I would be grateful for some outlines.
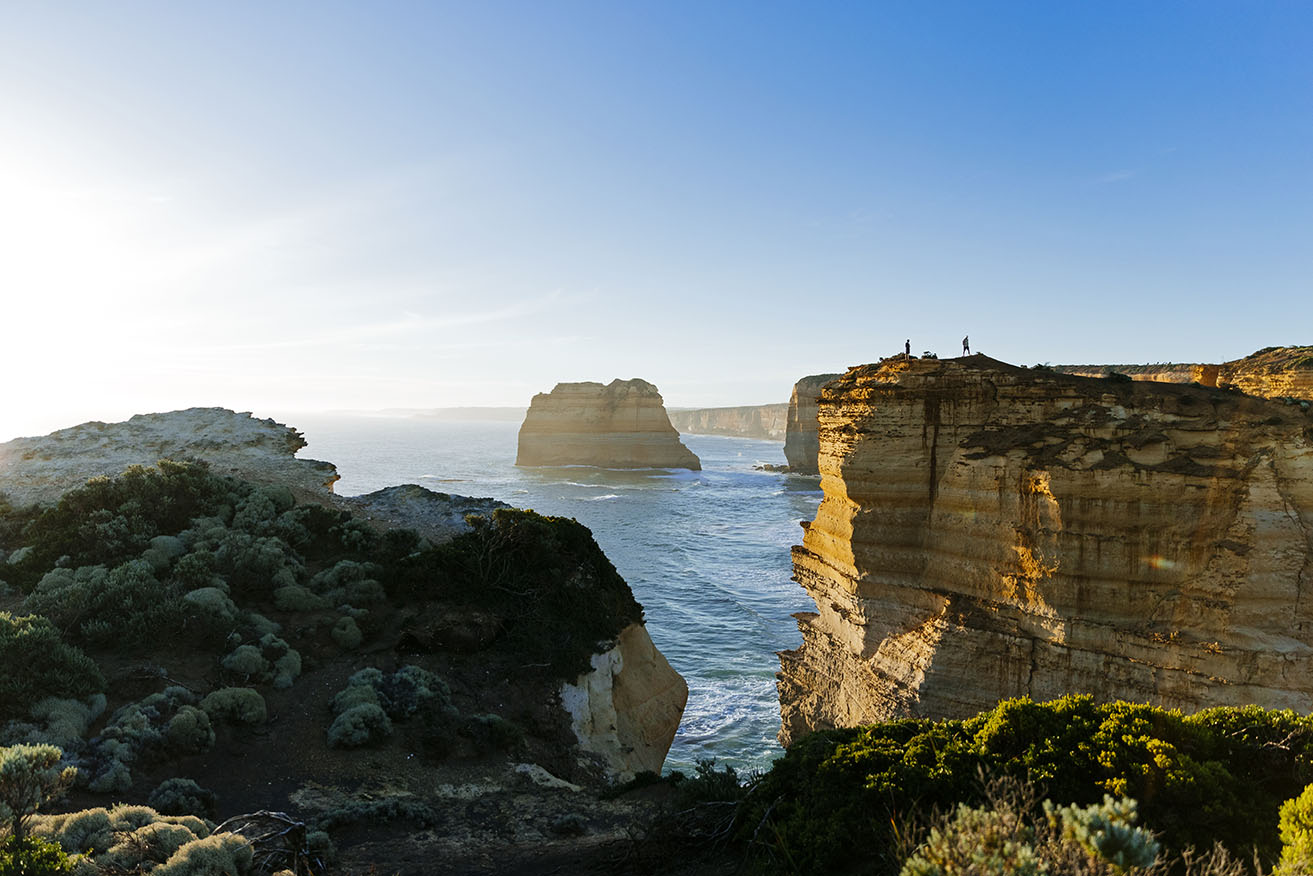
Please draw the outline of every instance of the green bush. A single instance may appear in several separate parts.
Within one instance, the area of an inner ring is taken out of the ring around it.
[[[590,657],[613,642],[626,625],[642,621],[642,610],[627,585],[584,526],[573,519],[541,516],[531,511],[499,509],[489,518],[469,516],[473,530],[447,543],[401,558],[383,571],[382,583],[394,598],[434,598],[487,611],[501,619],[505,630],[500,645],[529,665],[543,665],[553,677],[572,679],[589,669]]]
[[[478,753],[486,753],[490,751],[509,751],[515,748],[523,741],[524,732],[518,725],[496,714],[476,714],[466,718],[460,732],[471,739]]]
[[[386,713],[377,705],[361,704],[345,709],[332,722],[327,732],[328,746],[335,748],[355,748],[378,743],[389,737],[392,732],[392,725]]]
[[[126,704],[115,711],[100,734],[91,741],[83,758],[87,767],[83,772],[90,790],[100,793],[127,791],[132,785],[132,768],[140,761],[207,752],[216,740],[208,714],[196,707],[198,696],[181,686],[170,686],[162,692],[149,695],[141,700]]]
[[[204,463],[161,460],[155,468],[132,466],[116,478],[93,478],[83,486],[65,493],[54,507],[45,510],[26,525],[17,540],[32,548],[32,553],[21,566],[23,590],[28,588],[44,572],[55,566],[57,559],[67,556],[72,566],[117,565],[141,555],[158,535],[175,535],[188,526],[192,518],[232,502],[251,488],[237,481],[212,475]]]
[[[165,863],[151,871],[152,876],[212,876],[216,874],[241,874],[247,872],[253,861],[254,853],[250,843],[243,837],[230,833],[222,833],[195,840],[179,848]]]
[[[1313,718],[1253,707],[1212,709],[1193,715],[1127,703],[1096,704],[1089,696],[1071,696],[1045,704],[1013,699],[975,717],[961,721],[904,720],[814,734],[796,742],[754,789],[739,820],[740,837],[754,834],[782,854],[784,850],[800,872],[826,872],[848,858],[853,847],[869,850],[861,872],[894,873],[891,827],[932,808],[948,811],[980,802],[979,773],[1028,777],[1059,805],[1098,803],[1105,794],[1136,798],[1146,827],[1160,833],[1164,848],[1176,855],[1185,847],[1211,848],[1215,840],[1241,856],[1254,846],[1269,860],[1278,850],[1277,807],[1313,780]]]
[[[0,840],[0,876],[56,876],[73,873],[74,864],[57,843],[52,843],[37,837],[19,838],[12,835]]]
[[[214,721],[224,721],[237,724],[263,724],[267,718],[267,711],[264,699],[258,692],[250,688],[226,687],[217,690],[207,695],[200,703],[201,709]]]
[[[1304,876],[1313,871],[1313,785],[1309,785],[1298,797],[1289,800],[1281,805],[1279,817],[1279,831],[1283,845],[1279,864],[1274,870],[1272,876]]]
[[[73,634],[74,638],[95,646],[140,650],[175,636],[181,630],[184,608],[181,589],[172,583],[163,583],[156,579],[149,563],[140,559],[134,559],[108,570],[103,566],[84,566],[77,569],[55,568],[45,575],[25,601],[26,609],[46,616]]]
[[[164,815],[191,815],[207,818],[214,816],[216,809],[216,797],[213,791],[203,788],[192,779],[176,777],[164,780],[150,795],[148,799],[149,806]]]
[[[0,611],[0,667],[7,667],[6,671],[0,672],[0,722],[24,717],[36,703],[49,697],[80,699],[104,691],[105,681],[96,663],[75,647],[66,643],[48,618],[33,615],[16,616]],[[22,672],[8,671],[9,667],[22,667]]]
[[[43,805],[61,796],[72,784],[78,772],[76,768],[62,764],[63,751],[52,745],[20,745],[0,749],[0,821],[7,821],[11,835],[19,840],[24,839],[26,823]]]

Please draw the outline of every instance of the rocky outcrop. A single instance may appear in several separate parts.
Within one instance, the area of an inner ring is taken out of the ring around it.
[[[66,491],[100,475],[115,476],[132,465],[153,465],[163,458],[205,460],[213,471],[257,483],[287,486],[300,501],[312,501],[354,514],[382,530],[403,527],[415,530],[432,544],[440,544],[471,530],[466,514],[488,516],[507,505],[498,501],[436,493],[416,485],[401,485],[354,497],[339,497],[331,492],[338,473],[331,463],[297,459],[294,454],[307,443],[293,428],[220,408],[193,409],[135,416],[122,424],[88,423],[39,438],[22,438],[0,446],[0,492],[11,504],[54,503]],[[592,657],[592,670],[559,692],[577,736],[585,770],[618,780],[643,770],[659,770],[675,734],[687,697],[687,685],[653,644],[641,622],[623,627],[616,642]],[[408,619],[406,640],[424,650],[478,651],[493,645],[501,626],[497,619],[445,605]],[[552,700],[558,692],[554,687],[539,697]],[[461,629],[451,629],[451,619],[458,617]]]
[[[795,577],[815,600],[816,612],[797,615],[804,644],[780,655],[781,740],[787,743],[812,730],[905,716],[965,716],[1007,697],[1026,694],[1040,701],[1076,691],[1191,710],[1240,703],[1313,711],[1313,601],[1303,597],[1313,579],[1313,416],[1301,406],[1196,386],[1075,377],[973,357],[953,360],[894,360],[853,369],[823,390],[819,408],[822,504],[793,555]]]
[[[1079,376],[1100,377],[1122,373],[1134,380],[1170,383],[1197,383],[1204,386],[1238,390],[1251,395],[1268,398],[1293,398],[1301,400],[1313,400],[1313,346],[1267,347],[1242,359],[1217,364],[1091,365],[1069,365],[1051,366],[1052,371]]]
[[[788,404],[779,404],[670,411],[669,415],[672,425],[682,434],[705,434],[766,440],[781,441],[785,439]]]
[[[641,379],[616,380],[607,385],[591,382],[557,384],[552,392],[535,395],[519,432],[517,466],[588,465],[609,468],[680,468],[700,470],[700,460],[679,441],[679,434],[671,425],[657,387]]]
[[[823,386],[842,375],[836,374],[822,374],[803,377],[795,384],[788,407],[785,455],[791,472],[812,475],[818,474],[817,457],[819,446],[817,435],[817,402]]]
[[[122,423],[89,422],[40,437],[20,438],[0,445],[0,493],[16,505],[53,502],[66,491],[96,476],[116,476],[132,465],[153,465],[162,458],[205,460],[215,472],[261,483],[278,483],[289,487],[299,500],[321,501],[340,477],[331,463],[295,458],[296,452],[307,445],[301,433],[285,425],[222,408],[192,408],[173,412],[136,415]]]
[[[659,772],[680,722],[688,694],[687,684],[654,646],[644,626],[635,623],[622,631],[614,647],[591,658],[591,670],[563,687],[560,696],[581,749],[597,759],[608,774],[627,780],[642,771]]]
[[[1225,388],[1232,387],[1248,394],[1272,398],[1293,398],[1313,401],[1313,346],[1266,348],[1244,358],[1219,365],[1218,385]]]

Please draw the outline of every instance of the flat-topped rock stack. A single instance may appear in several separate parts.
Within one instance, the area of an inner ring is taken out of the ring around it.
[[[991,707],[1001,698],[1027,695],[1040,701],[1075,692],[1191,710],[1246,703],[1313,711],[1313,601],[1302,597],[1313,578],[1313,415],[1306,405],[1199,386],[1078,377],[973,356],[955,360],[895,359],[853,369],[824,388],[819,403],[819,467],[824,498],[793,557],[795,577],[813,598],[818,611],[798,615],[803,645],[783,654],[778,684],[786,744],[812,730],[911,716],[960,717]],[[1289,361],[1266,386],[1292,393]]]
[[[560,383],[549,393],[535,394],[519,432],[516,464],[522,466],[587,465],[608,468],[665,468],[702,469],[698,457],[683,445],[667,414],[656,386],[642,379],[617,380],[605,385],[595,382]]]

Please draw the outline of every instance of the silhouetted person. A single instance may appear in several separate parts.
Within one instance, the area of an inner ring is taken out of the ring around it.
[[[969,336],[964,336],[962,343],[963,347],[963,356],[967,356],[970,355]]]
[[[905,356],[910,359],[910,339],[905,340]]]

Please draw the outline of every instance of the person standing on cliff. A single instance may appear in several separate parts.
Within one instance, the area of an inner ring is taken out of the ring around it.
[[[964,337],[962,342],[963,348],[963,356],[967,356],[970,355],[969,339],[969,335]]]
[[[906,358],[910,359],[910,338],[905,341],[905,354]]]

